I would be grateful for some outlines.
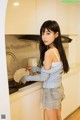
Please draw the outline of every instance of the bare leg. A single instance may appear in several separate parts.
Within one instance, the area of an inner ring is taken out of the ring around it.
[[[45,112],[47,116],[48,120],[58,120],[58,116],[57,118],[58,112],[57,114],[58,110],[54,109],[50,110],[51,109],[45,109]]]
[[[57,114],[57,116],[58,120],[62,120],[61,115],[61,103],[60,105],[60,109],[58,109]]]
[[[57,112],[57,120],[62,120],[61,115],[61,109],[58,109]]]
[[[45,109],[45,112],[47,116],[48,120],[62,120],[61,115],[61,108],[59,109],[50,109],[52,110],[48,109]]]

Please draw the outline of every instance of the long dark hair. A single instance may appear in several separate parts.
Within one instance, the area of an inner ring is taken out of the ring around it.
[[[60,28],[57,22],[55,21],[47,20],[49,21],[45,21],[42,25],[40,31],[40,47],[39,45],[40,49],[40,66],[44,65],[43,64],[44,59],[44,55],[47,49],[49,49],[49,46],[47,46],[43,43],[42,38],[42,33],[46,32],[45,31],[46,28],[49,32],[50,30],[53,31],[54,33],[58,32],[58,37],[56,38],[55,39],[53,43],[58,50],[61,58],[61,60],[63,64],[63,69],[66,74],[69,70],[69,66],[66,56],[63,46],[61,40],[61,35]]]

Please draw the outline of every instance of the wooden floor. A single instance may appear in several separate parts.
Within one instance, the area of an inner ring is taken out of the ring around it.
[[[64,120],[80,120],[80,107],[69,116]]]

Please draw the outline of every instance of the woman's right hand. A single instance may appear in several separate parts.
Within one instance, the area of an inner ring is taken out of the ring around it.
[[[28,69],[29,72],[33,71],[31,70],[31,66],[30,66],[26,68],[26,72]]]

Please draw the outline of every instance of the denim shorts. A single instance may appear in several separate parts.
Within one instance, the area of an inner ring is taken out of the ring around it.
[[[46,88],[43,88],[42,102],[42,107],[45,109],[59,109],[61,106],[61,102],[64,98],[65,97],[64,92],[63,86],[61,86],[57,88],[48,88],[50,89]]]

